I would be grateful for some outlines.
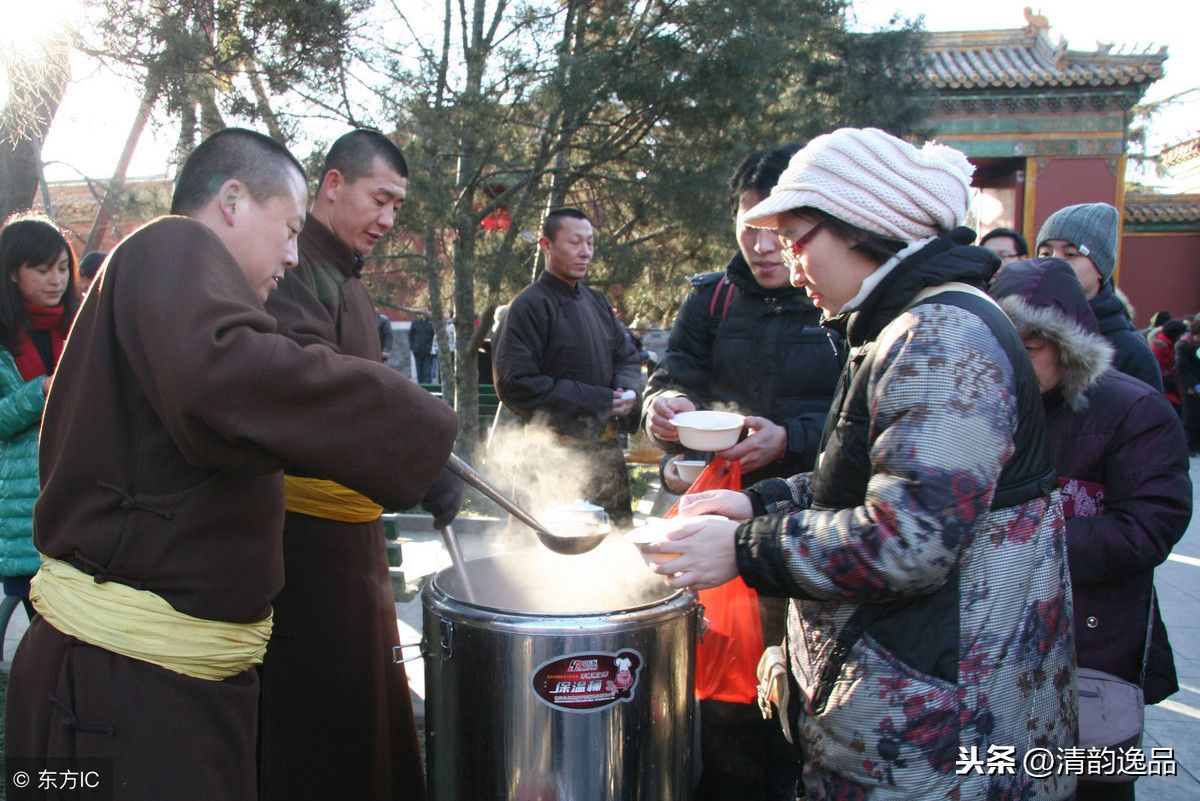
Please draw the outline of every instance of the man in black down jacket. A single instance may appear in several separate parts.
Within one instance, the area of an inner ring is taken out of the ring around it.
[[[813,469],[823,428],[843,362],[839,338],[820,326],[821,311],[811,304],[803,288],[791,286],[788,269],[782,264],[779,241],[774,232],[748,228],[739,222],[735,225],[740,249],[724,272],[692,277],[692,288],[674,323],[665,357],[650,379],[646,397],[645,427],[652,439],[670,453],[683,454],[676,431],[667,421],[677,413],[695,408],[732,408],[745,415],[752,434],[719,456],[742,461],[744,486],[764,478],[788,476]],[[795,799],[796,761],[775,720],[765,721],[754,704],[701,700],[702,777],[695,799]],[[752,207],[768,195],[797,146],[751,154],[729,180],[736,213]],[[783,639],[785,600],[760,598],[764,644],[777,644]],[[686,488],[669,462],[664,468],[664,479],[678,492]]]
[[[684,453],[670,419],[676,414],[690,409],[729,408],[748,416],[751,435],[719,456],[742,461],[744,484],[812,469],[819,440],[843,361],[839,338],[820,326],[821,311],[812,305],[802,287],[791,286],[787,269],[782,265],[779,242],[773,234],[738,225],[739,250],[724,272],[696,276],[673,325],[666,354],[647,384],[645,426],[653,441],[669,453]],[[757,196],[766,197],[796,146],[755,153],[742,163],[731,179],[733,198],[740,208],[750,208]]]
[[[1071,266],[1084,289],[1084,293],[1099,324],[1099,331],[1113,346],[1115,352],[1113,368],[1139,379],[1162,392],[1163,388],[1161,373],[1157,362],[1146,341],[1133,326],[1126,308],[1116,293],[1113,277],[1118,249],[1119,212],[1112,206],[1101,202],[1063,207],[1050,216],[1043,225],[1037,237],[1037,256],[1062,258]]]

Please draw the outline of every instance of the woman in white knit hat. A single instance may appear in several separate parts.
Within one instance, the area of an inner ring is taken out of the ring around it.
[[[1074,777],[1038,767],[1040,757],[1074,745],[1076,718],[1070,596],[1061,510],[1045,435],[1039,388],[1020,339],[1005,316],[981,291],[999,263],[994,253],[970,245],[974,232],[958,227],[967,213],[971,167],[960,152],[932,144],[920,149],[877,129],[843,129],[816,139],[794,156],[769,197],[746,214],[750,224],[776,230],[788,254],[793,284],[804,286],[852,348],[823,438],[821,457],[814,472],[761,482],[745,492],[703,494],[684,501],[684,514],[721,513],[730,520],[681,521],[669,544],[644,548],[665,554],[658,570],[675,586],[713,587],[739,575],[761,594],[791,596],[788,638],[792,676],[798,685],[790,712],[804,758],[804,787],[809,799],[1064,799],[1073,795]]]

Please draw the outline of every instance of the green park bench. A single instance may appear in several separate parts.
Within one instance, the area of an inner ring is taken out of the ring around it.
[[[406,593],[406,582],[402,567],[402,549],[399,535],[397,515],[389,512],[382,515],[387,559],[393,594],[394,598],[399,598]]]

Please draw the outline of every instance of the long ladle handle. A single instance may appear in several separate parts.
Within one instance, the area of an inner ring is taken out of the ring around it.
[[[465,561],[452,525],[448,524],[439,529],[448,551],[454,568],[459,578],[466,600],[471,603],[475,602],[465,565]]]
[[[540,538],[549,538],[552,542],[557,538],[530,514],[523,510],[496,487],[455,454],[451,452],[447,464],[448,468],[466,482],[477,489],[515,517],[538,533]]]

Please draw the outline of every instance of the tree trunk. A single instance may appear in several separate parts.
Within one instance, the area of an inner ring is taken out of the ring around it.
[[[428,283],[430,314],[434,328],[438,351],[438,362],[439,378],[445,402],[455,407],[455,382],[456,368],[454,355],[449,346],[449,340],[444,319],[445,306],[442,289],[441,276],[442,261],[438,252],[435,226],[430,222],[424,230],[425,250],[423,262]]]
[[[48,42],[40,54],[26,58],[9,57],[4,65],[9,79],[9,96],[6,106],[0,110],[0,222],[16,211],[28,209],[32,205],[41,175],[41,155],[40,144],[45,138],[64,95],[69,77],[69,44],[66,38],[57,37]]]
[[[473,347],[476,333],[474,325],[475,308],[474,289],[475,234],[473,218],[469,214],[465,227],[462,222],[458,225],[459,235],[454,259],[455,286],[454,291],[456,315],[455,319],[456,337],[455,408],[459,415],[460,429],[455,451],[469,459],[474,453],[479,441],[478,398],[479,381],[477,347]]]
[[[456,240],[454,259],[457,362],[455,400],[455,407],[460,419],[460,430],[455,450],[468,459],[474,454],[479,441],[478,396],[479,375],[476,348],[472,346],[476,333],[474,327],[475,309],[474,275],[476,264],[475,246],[479,221],[474,207],[477,185],[477,144],[469,128],[470,113],[481,103],[483,78],[491,43],[484,36],[487,0],[474,0],[469,28],[465,16],[465,6],[459,5],[464,15],[462,23],[469,36],[464,56],[466,63],[466,77],[461,105],[467,115],[459,120],[464,124],[458,139],[455,222]]]
[[[196,145],[196,136],[198,128],[197,107],[195,103],[184,103],[179,113],[180,122],[179,133],[172,161],[177,165],[182,165]]]
[[[557,49],[556,78],[568,90],[561,93],[562,104],[549,119],[548,130],[554,130],[557,117],[557,134],[555,144],[554,166],[551,171],[549,192],[546,199],[543,217],[553,209],[565,205],[569,184],[567,180],[570,152],[570,145],[575,125],[572,113],[566,107],[566,100],[570,95],[569,88],[572,83],[574,71],[571,66],[581,45],[586,24],[586,10],[580,11],[575,2],[569,2],[566,7],[561,39]],[[541,270],[543,254],[540,247],[534,250],[530,281],[536,281]]]
[[[38,152],[35,141],[28,139],[22,139],[14,144],[7,141],[0,145],[0,220],[6,219],[10,214],[30,208],[34,199],[38,183]]]
[[[253,63],[247,63],[244,67],[244,71],[250,81],[256,101],[258,113],[267,126],[270,137],[281,144],[287,145],[287,139],[279,123],[278,117],[274,112],[261,77]]]
[[[147,83],[142,100],[129,133],[122,152],[86,242],[84,251],[98,250],[111,223],[114,212],[123,193],[126,174],[141,135],[147,123],[158,96],[157,82],[152,81]]]
[[[217,90],[214,86],[204,86],[199,93],[200,113],[200,130],[202,138],[206,138],[226,126],[225,122],[216,102]]]

